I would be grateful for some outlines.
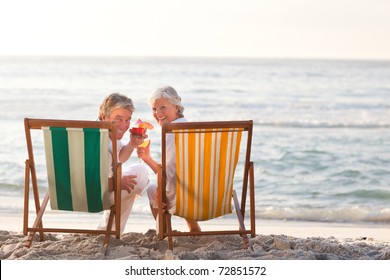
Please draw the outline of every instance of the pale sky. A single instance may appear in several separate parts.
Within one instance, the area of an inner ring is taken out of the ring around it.
[[[176,56],[296,58],[390,59],[390,0],[0,0],[0,55],[96,55],[141,56]]]

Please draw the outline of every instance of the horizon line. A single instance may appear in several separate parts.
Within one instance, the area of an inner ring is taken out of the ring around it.
[[[39,58],[37,57],[48,58],[122,58],[145,59],[212,59],[239,59],[246,60],[250,59],[261,60],[310,60],[343,61],[390,61],[390,56],[389,58],[365,57],[313,57],[309,56],[305,57],[293,56],[227,56],[185,55],[141,55],[119,54],[0,54],[0,58],[22,57]]]

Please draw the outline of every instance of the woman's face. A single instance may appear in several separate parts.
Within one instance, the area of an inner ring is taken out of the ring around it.
[[[167,100],[168,99],[161,98],[154,100],[152,104],[152,109],[153,115],[156,120],[160,126],[164,123],[169,123],[179,118],[178,113],[178,107],[175,105],[170,104]]]
[[[116,132],[116,136],[117,140],[118,140],[122,139],[125,133],[129,128],[132,115],[132,111],[130,111],[126,109],[120,108],[121,109],[116,109],[112,111],[109,117],[103,117],[103,120],[106,121],[115,122]]]

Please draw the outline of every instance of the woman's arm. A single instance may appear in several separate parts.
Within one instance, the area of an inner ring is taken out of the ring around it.
[[[150,152],[150,145],[146,147],[138,147],[137,149],[138,157],[144,161],[153,171],[155,173],[157,173],[158,163],[151,157]]]

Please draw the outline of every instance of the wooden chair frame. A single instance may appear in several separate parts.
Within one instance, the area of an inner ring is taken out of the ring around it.
[[[170,133],[175,133],[175,130],[192,129],[213,129],[217,128],[230,129],[242,129],[247,133],[246,152],[244,162],[244,170],[241,201],[240,205],[235,191],[233,188],[233,201],[236,211],[239,226],[238,230],[203,231],[201,232],[182,232],[172,230],[171,219],[171,215],[168,211],[163,209],[161,203],[159,203],[158,212],[158,227],[159,231],[158,236],[160,240],[168,238],[168,243],[169,249],[173,250],[173,236],[191,236],[214,235],[226,235],[237,234],[242,236],[244,243],[244,247],[248,248],[249,241],[246,234],[250,234],[252,238],[256,235],[255,230],[255,202],[254,169],[254,164],[250,160],[252,139],[253,121],[229,121],[207,122],[189,122],[164,124],[162,127],[162,163],[158,165],[158,200],[163,202],[167,201],[166,194],[166,182],[165,177],[166,171],[166,135]],[[250,229],[246,230],[244,222],[246,201],[248,193],[248,181],[249,179]]]
[[[45,228],[42,221],[45,210],[49,200],[49,190],[45,195],[41,203],[40,198],[35,164],[31,131],[32,129],[39,130],[43,127],[55,127],[78,128],[103,128],[109,130],[110,139],[116,139],[116,130],[111,122],[95,121],[65,120],[43,119],[33,119],[25,118],[24,121],[28,154],[28,158],[25,163],[25,178],[24,209],[23,234],[28,236],[24,246],[31,247],[35,235],[38,231],[40,237],[40,241],[44,241],[44,232],[80,233],[91,234],[105,234],[104,245],[108,246],[110,235],[114,235],[118,240],[120,237],[120,225],[121,193],[120,189],[121,179],[121,164],[118,162],[116,141],[112,141],[113,155],[113,178],[115,203],[111,206],[111,210],[108,224],[106,230],[81,229],[63,228]],[[28,217],[29,213],[29,205],[30,175],[36,215],[33,225],[29,227]],[[115,230],[111,230],[114,219],[115,216]]]

